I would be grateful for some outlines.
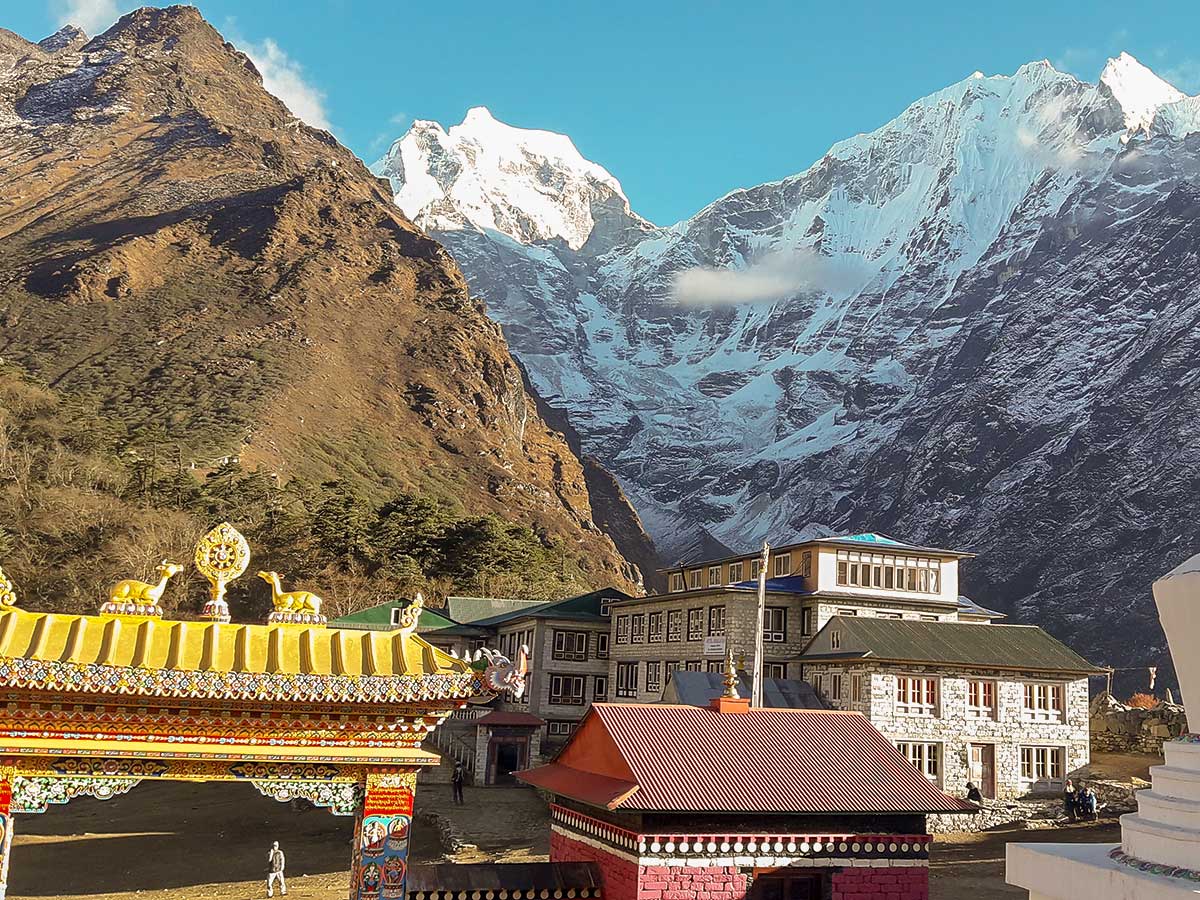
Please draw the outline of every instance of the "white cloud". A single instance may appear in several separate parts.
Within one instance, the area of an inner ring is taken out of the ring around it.
[[[268,38],[260,43],[242,42],[241,46],[262,75],[264,88],[284,103],[293,114],[311,126],[332,131],[325,109],[325,93],[307,81],[301,65],[288,56],[273,39]]]
[[[862,287],[871,275],[871,270],[860,257],[852,255],[829,258],[806,247],[793,251],[768,254],[740,269],[721,269],[709,267],[697,267],[675,273],[672,278],[671,296],[678,303],[696,305],[715,305],[777,301],[810,291],[838,294],[850,293]]]
[[[88,34],[93,35],[103,32],[119,18],[121,10],[116,0],[52,0],[51,10],[60,25],[72,24],[80,28]]]

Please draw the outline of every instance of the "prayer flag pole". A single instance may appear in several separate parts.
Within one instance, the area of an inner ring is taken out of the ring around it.
[[[763,621],[765,617],[765,601],[766,585],[770,555],[770,548],[768,543],[764,541],[759,572],[757,604],[757,616],[755,634],[754,668],[752,680],[752,689],[751,706],[761,708],[763,704],[763,690],[762,679],[764,648],[764,640]]]

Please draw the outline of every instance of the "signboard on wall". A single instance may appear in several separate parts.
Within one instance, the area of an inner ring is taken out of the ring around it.
[[[726,636],[711,636],[705,638],[703,644],[703,654],[706,656],[724,656],[726,653]]]

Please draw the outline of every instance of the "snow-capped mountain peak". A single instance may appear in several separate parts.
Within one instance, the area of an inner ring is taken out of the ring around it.
[[[1118,57],[1109,59],[1100,77],[1100,83],[1106,86],[1125,114],[1125,123],[1130,132],[1148,131],[1158,109],[1162,106],[1183,99],[1186,95],[1161,78],[1127,52],[1122,52]]]
[[[391,181],[397,205],[426,229],[447,231],[468,228],[498,232],[522,243],[560,239],[574,250],[584,246],[601,218],[613,214],[639,224],[617,179],[600,166],[583,157],[568,136],[548,131],[518,128],[497,120],[485,106],[470,108],[462,122],[445,130],[436,122],[418,120],[371,169]]]

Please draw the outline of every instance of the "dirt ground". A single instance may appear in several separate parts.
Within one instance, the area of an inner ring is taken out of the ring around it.
[[[264,797],[247,784],[144,783],[126,795],[104,802],[82,798],[38,816],[18,816],[11,862],[9,896],[17,900],[54,897],[72,900],[244,900],[265,896],[266,852],[272,840],[279,840],[288,859],[289,897],[295,900],[338,900],[345,896],[353,821],[319,809],[302,811]],[[418,792],[418,809],[436,809],[452,819],[462,839],[477,845],[455,857],[455,862],[546,860],[549,830],[546,808],[534,792],[523,788],[466,788],[466,806],[452,807],[448,785],[423,785]],[[1008,842],[1118,842],[1120,830],[1112,820],[1094,825],[1077,825],[1051,830],[1009,830],[936,839],[931,865],[932,900],[995,900],[1024,897],[1023,892],[1004,885],[1004,845]],[[412,862],[434,862],[443,858],[439,836],[419,821],[413,832]]]

